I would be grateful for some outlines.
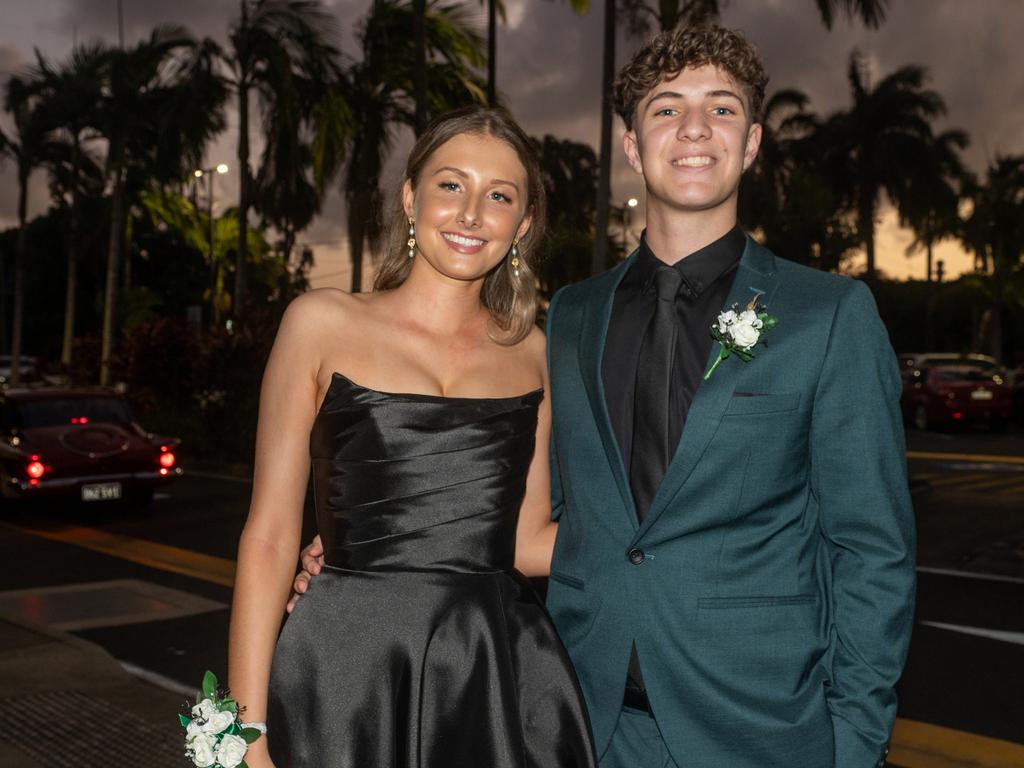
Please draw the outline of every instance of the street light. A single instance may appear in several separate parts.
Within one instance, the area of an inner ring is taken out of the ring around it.
[[[638,199],[634,197],[629,197],[626,202],[622,214],[623,218],[622,222],[623,226],[622,237],[623,251],[627,250],[627,239],[630,227],[630,218],[631,210],[637,207],[639,203]]]
[[[211,290],[211,303],[213,310],[214,322],[219,325],[219,314],[217,298],[216,271],[214,252],[214,221],[213,217],[214,197],[214,174],[224,175],[229,169],[226,164],[221,163],[212,168],[194,170],[194,177],[198,180],[205,175],[208,179],[208,222],[209,258],[213,282]]]

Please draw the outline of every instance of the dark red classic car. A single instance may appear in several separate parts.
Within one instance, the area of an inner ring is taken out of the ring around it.
[[[50,389],[10,389],[0,394],[0,492],[4,498],[60,497],[85,501],[127,500],[144,503],[150,501],[156,488],[167,485],[183,473],[177,465],[176,450],[180,440],[147,432],[134,421],[127,400],[109,389],[54,388]]]
[[[981,422],[993,429],[1004,429],[1012,415],[1013,403],[1012,392],[999,369],[969,363],[930,365],[905,371],[901,404],[906,421],[921,430],[940,425],[946,426],[960,423]]]

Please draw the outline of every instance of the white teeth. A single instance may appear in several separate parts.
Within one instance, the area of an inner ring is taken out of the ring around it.
[[[454,243],[465,246],[470,247],[482,246],[486,241],[478,239],[465,237],[457,234],[443,233],[443,237],[447,240]]]
[[[696,157],[691,157],[679,158],[673,161],[673,165],[677,166],[698,167],[702,167],[710,165],[712,162],[712,158],[708,156],[700,156]]]

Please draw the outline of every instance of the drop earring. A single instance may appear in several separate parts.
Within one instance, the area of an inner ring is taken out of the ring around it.
[[[514,277],[518,278],[520,274],[519,269],[519,265],[520,263],[518,255],[518,239],[514,239],[512,244],[510,264],[512,268]]]
[[[409,239],[407,240],[408,252],[408,258],[413,259],[415,255],[416,244],[415,233],[415,222],[414,217],[408,217],[409,227]]]

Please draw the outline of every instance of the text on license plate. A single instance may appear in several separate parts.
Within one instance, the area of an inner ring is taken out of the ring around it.
[[[973,390],[971,394],[972,399],[977,400],[993,400],[993,395],[992,391],[983,389]]]
[[[115,482],[111,483],[100,483],[83,485],[81,489],[81,497],[83,501],[91,501],[114,500],[121,499],[122,495],[122,487],[120,483]]]

